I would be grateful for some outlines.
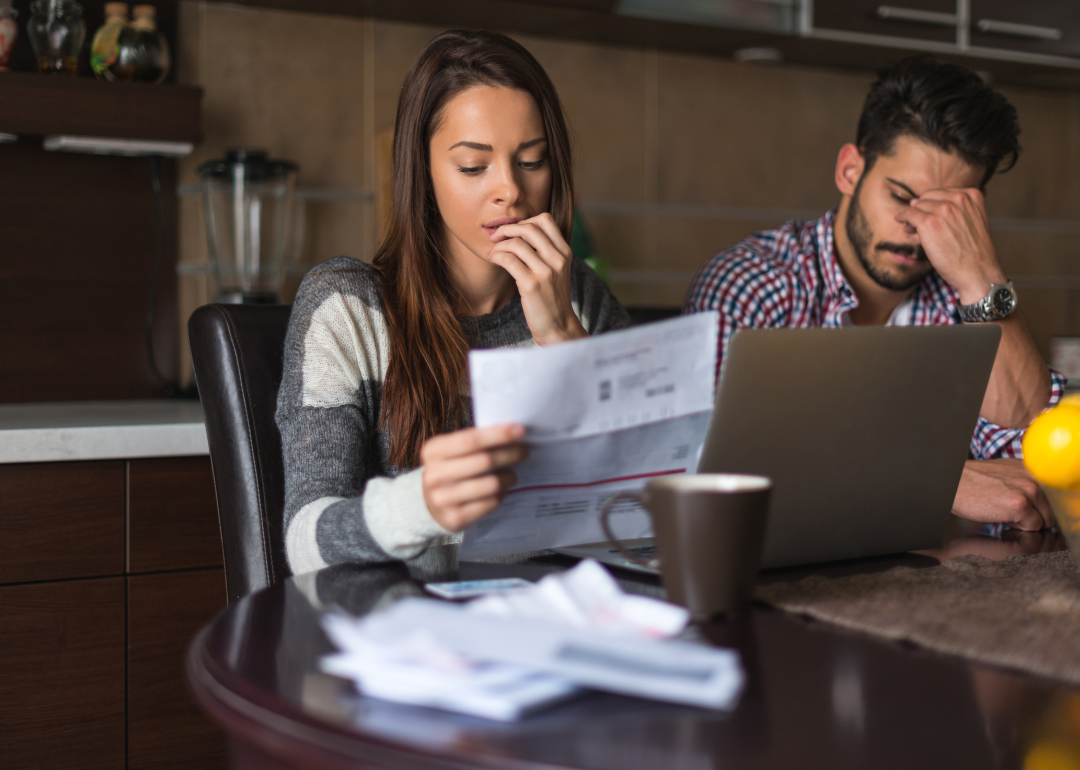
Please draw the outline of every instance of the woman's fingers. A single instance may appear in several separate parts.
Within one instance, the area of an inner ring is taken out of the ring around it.
[[[455,458],[436,464],[429,465],[426,471],[429,475],[429,481],[434,485],[448,484],[490,473],[509,467],[523,461],[528,455],[528,447],[522,443],[516,443]]]
[[[496,507],[516,480],[516,474],[507,468],[525,459],[529,451],[521,441],[525,432],[523,426],[511,424],[484,428],[469,428],[434,437],[426,441],[421,451],[423,470],[422,480],[424,500],[433,518],[448,531],[459,531]]]
[[[514,280],[520,293],[524,298],[535,294],[543,286],[544,280],[513,251],[506,249],[495,250],[488,256],[488,260],[506,270]],[[533,259],[537,261],[537,268],[543,274],[551,271],[535,255]]]
[[[495,509],[501,502],[501,496],[494,496],[486,498],[479,499],[455,508],[446,514],[446,520],[441,523],[443,527],[450,531],[462,531]]]
[[[491,238],[501,237],[500,242],[508,241],[515,238],[525,242],[548,267],[556,271],[562,270],[572,253],[548,214],[544,219],[536,218],[511,225],[503,225]]]
[[[505,424],[483,428],[470,428],[436,436],[426,441],[421,450],[421,464],[427,465],[433,462],[459,457],[517,442],[525,436],[525,428],[517,424]]]
[[[548,280],[553,270],[546,260],[540,257],[534,248],[522,239],[516,237],[499,242],[494,245],[489,256],[489,261],[495,261],[494,257],[498,254],[508,254],[519,260],[538,280]]]
[[[528,223],[537,227],[544,233],[556,251],[569,260],[573,255],[572,251],[551,214],[546,212],[518,224]]]
[[[503,470],[441,487],[432,493],[432,501],[437,505],[444,508],[453,508],[462,506],[478,500],[495,497],[501,500],[504,495],[517,482],[517,475],[511,470]]]

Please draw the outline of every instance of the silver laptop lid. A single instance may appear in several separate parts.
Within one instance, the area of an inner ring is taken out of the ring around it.
[[[920,327],[870,327],[738,330],[728,346],[712,419],[699,466],[699,472],[744,472],[771,476],[774,485],[762,567],[774,567],[862,557],[932,547],[940,545],[1002,333],[996,324]]]

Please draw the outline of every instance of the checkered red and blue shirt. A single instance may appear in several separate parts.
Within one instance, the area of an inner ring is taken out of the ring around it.
[[[792,221],[775,230],[756,233],[713,257],[696,275],[685,302],[684,312],[720,311],[720,349],[718,355],[718,375],[728,343],[737,328],[818,327],[837,327],[849,325],[848,314],[859,302],[836,260],[834,246],[835,209],[813,222]],[[958,293],[933,271],[920,282],[909,299],[894,314],[888,323],[900,325],[960,324]],[[974,459],[1022,458],[1021,443],[1025,430],[1002,428],[980,417],[970,444]],[[1052,369],[1051,406],[1061,399],[1066,380]]]

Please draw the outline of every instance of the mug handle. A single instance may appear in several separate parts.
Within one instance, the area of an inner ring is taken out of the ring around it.
[[[645,508],[643,495],[639,493],[623,491],[615,494],[604,502],[599,515],[599,523],[610,544],[614,546],[618,553],[631,562],[649,569],[657,569],[659,565],[659,560],[655,558],[647,560],[632,554],[614,534],[609,523],[609,514],[613,505],[621,500],[632,500]]]

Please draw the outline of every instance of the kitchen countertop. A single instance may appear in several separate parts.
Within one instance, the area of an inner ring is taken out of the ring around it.
[[[200,402],[192,400],[147,399],[137,400],[0,404],[0,463],[18,463],[196,455],[208,455],[208,447]]]

